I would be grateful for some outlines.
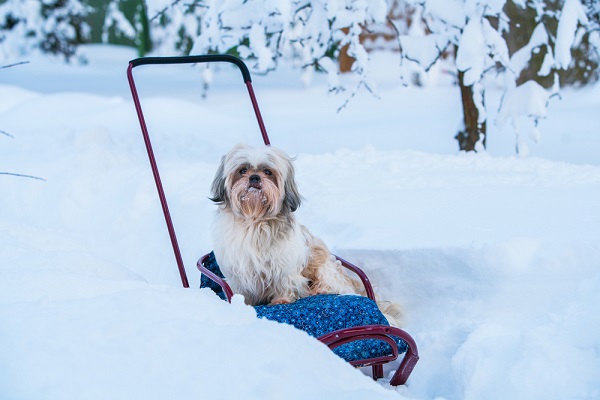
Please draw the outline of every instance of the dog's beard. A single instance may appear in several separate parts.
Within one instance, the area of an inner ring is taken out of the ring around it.
[[[263,179],[258,187],[250,185],[247,179],[240,179],[232,185],[230,197],[232,205],[232,209],[242,216],[248,218],[262,218],[266,216],[270,216],[275,214],[279,211],[281,203],[279,190],[275,184],[269,180]]]

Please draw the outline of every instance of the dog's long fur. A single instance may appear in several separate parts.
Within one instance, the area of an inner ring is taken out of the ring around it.
[[[213,227],[214,252],[221,269],[233,291],[244,295],[246,303],[253,305],[288,303],[313,294],[330,293],[346,293],[365,294],[362,284],[349,277],[322,241],[311,234],[308,229],[297,222],[294,213],[302,201],[297,187],[292,160],[282,151],[272,147],[255,148],[239,144],[223,157],[212,184],[212,200],[219,205]],[[392,325],[397,325],[398,310],[395,306],[378,304]]]

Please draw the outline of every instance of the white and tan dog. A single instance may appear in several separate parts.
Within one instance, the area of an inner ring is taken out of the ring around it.
[[[302,201],[297,187],[292,160],[281,150],[267,146],[255,148],[239,144],[223,157],[212,184],[212,200],[219,205],[213,227],[213,242],[216,259],[232,290],[244,296],[247,303],[251,305],[288,303],[313,294],[333,293],[340,294],[351,293],[364,295],[362,284],[350,278],[322,241],[311,234],[308,229],[297,222],[294,213]],[[391,316],[389,310],[384,310],[391,324],[396,325],[396,316]]]

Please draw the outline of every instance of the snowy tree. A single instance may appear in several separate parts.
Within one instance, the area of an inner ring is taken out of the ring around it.
[[[82,1],[78,0],[7,0],[0,5],[0,59],[10,60],[36,51],[63,56],[67,61],[76,54],[77,46],[89,36],[89,25],[84,21],[92,9]]]
[[[117,39],[124,38],[132,42],[138,49],[139,57],[143,56],[152,49],[152,44],[146,4],[145,0],[112,0],[102,4],[101,10],[96,11],[104,14],[104,19],[102,29],[102,42],[107,43],[112,43]]]
[[[194,0],[183,2],[179,0],[150,0],[146,2],[152,43],[158,53],[165,54],[172,53],[174,50],[180,53],[189,54],[192,49],[194,42],[198,37],[201,31],[201,22],[208,7],[205,1]]]
[[[303,79],[309,81],[314,70],[327,73],[330,91],[339,92],[352,87],[347,102],[361,87],[373,92],[374,85],[369,66],[369,55],[363,41],[368,30],[390,24],[396,32],[402,72],[401,81],[407,84],[413,81],[415,67],[424,73],[442,62],[455,69],[463,107],[463,125],[456,136],[461,150],[476,151],[485,149],[489,111],[486,104],[486,88],[492,78],[496,85],[501,75],[504,93],[496,124],[512,124],[516,133],[517,151],[524,154],[526,133],[536,141],[539,136],[537,122],[546,115],[549,99],[560,92],[561,86],[575,82],[586,82],[598,79],[600,58],[599,19],[600,12],[597,0],[109,0],[98,7],[103,14],[103,41],[107,42],[119,37],[135,42],[141,56],[152,48],[158,54],[198,54],[227,53],[242,57],[256,73],[267,73],[277,68],[283,59],[304,70]],[[84,18],[91,12],[85,0],[5,0],[0,6],[0,60],[38,51],[62,54],[68,59],[75,54],[77,44],[87,37],[89,30]],[[340,55],[351,57],[350,75],[356,79],[342,79],[338,62]],[[392,18],[398,9],[407,14],[402,18]],[[210,80],[209,70],[204,78]]]
[[[330,90],[342,90],[336,59],[342,47],[346,47],[348,54],[355,59],[352,68],[353,73],[359,76],[359,86],[370,87],[368,55],[359,38],[365,24],[385,22],[387,10],[386,0],[343,0],[337,1],[315,0],[311,1],[303,0],[280,1],[272,0],[214,0],[186,3],[169,0],[153,0],[148,2],[149,15],[161,15],[163,25],[170,26],[159,39],[158,47],[167,51],[185,39],[192,43],[191,50],[194,54],[223,53],[233,53],[249,61],[253,70],[259,73],[265,73],[277,68],[279,59],[291,60],[307,72],[306,78],[315,68],[328,73]]]
[[[589,23],[588,40],[591,46],[595,49],[597,58],[600,58],[599,54],[600,52],[600,2],[597,0],[585,0],[584,3],[585,5]]]
[[[351,72],[358,77],[354,92],[362,86],[370,90],[373,86],[369,71],[369,55],[360,40],[366,26],[386,24],[390,6],[410,11],[410,22],[401,27],[395,20],[404,82],[408,82],[416,64],[426,72],[445,58],[454,63],[463,106],[464,125],[456,136],[461,150],[476,151],[485,149],[488,119],[485,90],[488,77],[504,76],[504,96],[497,120],[498,124],[512,123],[517,136],[517,152],[526,152],[522,134],[528,131],[535,140],[539,137],[537,122],[546,115],[549,97],[559,92],[562,77],[574,69],[572,49],[579,47],[590,31],[584,7],[580,0],[399,0],[387,2],[383,0],[295,0],[291,1],[219,0],[183,2],[178,0],[150,0],[147,6],[155,24],[164,26],[153,37],[162,52],[184,47],[196,54],[231,53],[248,60],[255,71],[265,73],[276,68],[280,59],[292,60],[309,75],[315,69],[328,73],[330,90],[338,91],[344,88],[336,61],[342,48],[354,59]],[[510,8],[529,13],[532,30],[524,31],[511,22]],[[588,0],[588,14],[597,13],[597,2]],[[590,51],[597,51],[597,42],[590,41]],[[584,70],[597,71],[593,66],[583,66]],[[581,54],[578,60],[586,60],[586,54]],[[526,39],[515,42],[516,37]]]
[[[589,42],[591,30],[583,5],[579,0],[551,1],[529,0],[515,3],[521,6],[535,11],[535,24],[529,40],[525,45],[511,54],[511,62],[508,75],[511,79],[506,87],[505,96],[497,121],[499,125],[510,122],[516,131],[516,147],[518,153],[527,153],[527,148],[523,134],[528,133],[530,138],[537,142],[541,136],[537,126],[539,119],[544,118],[547,112],[547,105],[549,97],[559,94],[561,86],[578,82],[597,79],[598,55],[598,47]],[[533,65],[535,74],[524,72]],[[523,105],[518,108],[514,105],[519,102]],[[543,86],[549,89],[544,91]],[[514,83],[521,84],[517,87]]]
[[[584,3],[587,9],[587,14],[589,19],[594,26],[596,30],[600,29],[600,3],[596,0],[584,0]]]
[[[427,69],[439,61],[446,52],[453,53],[463,105],[464,125],[456,136],[461,150],[476,151],[485,149],[488,117],[485,99],[486,77],[504,74],[504,98],[496,121],[500,126],[510,121],[517,135],[517,152],[524,152],[526,147],[521,134],[527,130],[535,141],[539,138],[537,122],[546,115],[548,99],[560,89],[559,71],[571,68],[572,57],[571,50],[579,44],[587,21],[581,2],[577,0],[566,0],[554,9],[548,7],[549,1],[537,0],[430,0],[426,1],[406,0],[421,15],[425,33],[419,37],[404,34],[400,38],[403,59],[415,62]],[[532,13],[533,29],[523,42],[516,45],[512,42],[511,20],[506,11],[510,5]],[[532,68],[532,62],[540,53],[545,55],[533,70],[534,76],[550,76],[552,89],[547,90],[534,79],[523,79],[524,71]]]

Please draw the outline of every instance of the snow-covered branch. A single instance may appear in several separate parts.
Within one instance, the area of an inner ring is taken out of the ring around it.
[[[374,23],[385,23],[387,12],[386,0],[363,1],[359,0],[329,1],[318,1],[298,0],[286,1],[238,0],[205,2],[202,7],[194,7],[172,0],[149,1],[149,15],[161,15],[162,20],[168,20],[167,26],[157,38],[159,52],[167,53],[184,35],[194,43],[190,51],[195,54],[224,53],[234,53],[247,60],[255,73],[265,73],[276,68],[280,59],[290,61],[300,68],[315,68],[328,72],[331,90],[339,90],[338,70],[331,67],[341,48],[347,46],[348,54],[355,59],[352,71],[366,81],[369,73],[369,56],[360,39],[364,25]]]
[[[76,55],[78,45],[90,36],[90,28],[85,19],[93,9],[81,0],[48,1],[28,0],[6,0],[0,4],[0,60],[11,60],[35,52],[49,53],[61,56],[68,60]]]
[[[421,27],[401,36],[403,58],[412,61],[427,70],[439,61],[441,56],[440,50],[447,49],[447,44],[456,47],[455,65],[463,86],[485,88],[484,79],[491,73],[504,73],[504,99],[496,122],[500,125],[510,121],[514,129],[522,153],[524,144],[522,131],[524,124],[518,121],[529,119],[531,125],[537,127],[537,121],[545,116],[548,100],[560,87],[556,72],[572,68],[572,49],[579,45],[584,31],[589,28],[585,8],[580,0],[565,0],[560,8],[552,9],[542,0],[521,0],[511,2],[513,8],[535,15],[532,21],[534,28],[524,45],[510,52],[507,40],[518,33],[511,31],[510,17],[505,13],[508,1],[458,0],[454,1],[428,0],[406,0],[414,9],[416,18],[412,24]],[[555,77],[554,85],[548,90],[534,81],[522,89],[523,71],[535,68],[534,76]],[[481,117],[489,114],[485,108],[485,101],[475,101],[474,97],[470,103],[477,108],[477,123],[481,126]],[[533,60],[542,50],[545,57],[537,64]],[[517,107],[514,101],[507,101],[519,97],[521,107]],[[539,139],[539,131],[532,135],[535,141]],[[536,109],[535,113],[530,112],[534,104]],[[549,32],[557,24],[556,32]],[[470,93],[480,92],[473,89]]]

